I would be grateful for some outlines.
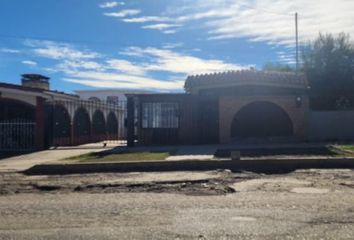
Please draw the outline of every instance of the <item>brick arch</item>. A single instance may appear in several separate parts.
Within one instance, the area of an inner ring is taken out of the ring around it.
[[[293,129],[294,137],[303,137],[305,133],[305,112],[307,108],[307,98],[303,97],[303,103],[301,107],[296,107],[295,96],[228,96],[226,97],[221,97],[219,101],[219,138],[221,143],[226,143],[231,141],[231,132],[232,122],[236,113],[240,111],[244,107],[249,104],[256,102],[268,102],[274,104],[282,109],[289,117],[293,125]]]
[[[246,138],[254,138],[283,137],[289,137],[293,135],[293,124],[288,114],[279,105],[265,101],[254,101],[242,107],[235,115],[232,122],[231,127],[231,137],[240,140]]]
[[[20,120],[31,121],[35,121],[35,106],[27,102],[21,100],[10,98],[0,98],[0,121],[9,120]]]
[[[52,109],[53,113],[52,126],[50,126],[52,131],[53,136],[53,144],[56,145],[69,145],[71,142],[71,120],[69,112],[67,108],[62,104],[55,104]]]

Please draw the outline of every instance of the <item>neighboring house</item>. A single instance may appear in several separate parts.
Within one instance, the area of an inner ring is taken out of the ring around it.
[[[50,146],[65,145],[75,145],[106,140],[114,140],[125,139],[125,134],[124,119],[126,111],[125,106],[113,104],[97,103],[93,104],[91,101],[83,100],[77,95],[56,91],[50,90],[49,85],[49,78],[36,74],[24,74],[22,77],[22,85],[4,83],[0,83],[0,151],[45,149]]]

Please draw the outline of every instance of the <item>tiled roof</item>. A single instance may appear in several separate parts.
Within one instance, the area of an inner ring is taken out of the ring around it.
[[[308,87],[308,83],[305,75],[301,73],[283,72],[260,71],[248,70],[243,70],[239,71],[232,71],[216,73],[188,76],[185,83],[185,88],[187,91],[191,91],[195,88],[203,88],[223,86],[244,85],[257,85],[280,86],[289,87],[304,88],[304,89]]]

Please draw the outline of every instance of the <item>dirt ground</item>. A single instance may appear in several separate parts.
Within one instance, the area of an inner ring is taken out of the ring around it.
[[[227,170],[203,172],[128,173],[110,173],[52,176],[27,176],[15,173],[0,173],[0,239],[353,239],[354,233],[354,170],[341,169],[324,170],[312,169],[280,174],[264,174],[248,172],[233,173]]]

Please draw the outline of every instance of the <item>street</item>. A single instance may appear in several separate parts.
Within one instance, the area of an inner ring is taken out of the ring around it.
[[[92,174],[60,176],[24,176],[20,174],[2,174],[0,188],[0,239],[353,239],[354,233],[354,170],[299,170],[291,173],[267,175],[247,172],[235,173],[227,171],[193,172],[102,174]]]

